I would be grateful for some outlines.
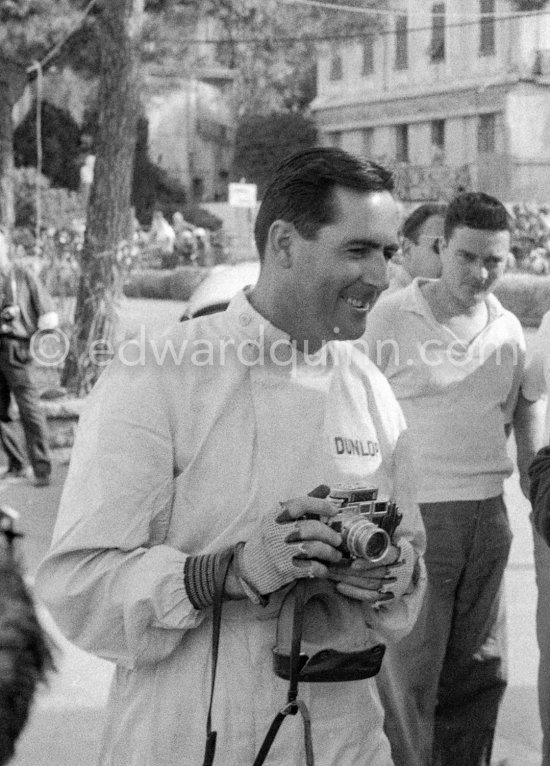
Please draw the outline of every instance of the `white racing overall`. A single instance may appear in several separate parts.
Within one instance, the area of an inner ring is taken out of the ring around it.
[[[410,494],[411,465],[403,416],[385,379],[362,353],[347,343],[332,343],[308,362],[298,351],[290,361],[288,338],[254,311],[242,292],[233,300],[227,312],[183,323],[143,350],[137,341],[103,374],[82,417],[51,549],[37,576],[38,591],[66,636],[84,649],[117,663],[100,762],[104,766],[201,766],[210,686],[211,608],[198,613],[187,599],[183,578],[185,556],[220,550],[246,540],[261,514],[281,500],[304,495],[319,484],[362,480],[379,486],[381,498],[395,497],[403,514],[400,530],[421,556],[425,544],[422,520]],[[279,596],[275,594],[266,608],[242,601],[224,603],[213,719],[218,735],[216,765],[250,766],[273,718],[286,701],[287,682],[273,675],[272,660]],[[300,695],[311,711],[315,766],[391,766],[391,755],[382,728],[383,716],[374,679],[356,682],[300,685]],[[409,631],[419,610],[425,582],[422,576],[414,592],[378,611],[343,597],[361,644],[372,633],[372,643],[398,638]],[[286,719],[266,762],[272,766],[298,766],[304,763],[302,721],[298,715]]]

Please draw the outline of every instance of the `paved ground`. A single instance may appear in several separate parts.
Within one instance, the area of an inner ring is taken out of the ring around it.
[[[80,651],[61,638],[44,609],[40,609],[41,616],[58,643],[58,672],[51,682],[39,695],[32,718],[20,742],[13,766],[93,766],[96,762],[103,721],[103,714],[112,668],[110,664],[96,659]],[[536,672],[538,657],[535,635],[534,615],[536,594],[527,503],[520,494],[516,476],[507,481],[506,491],[514,537],[511,556],[506,576],[510,651],[510,683],[500,715],[493,761],[495,765],[507,757],[509,766],[538,766],[540,762],[540,729],[538,723],[536,697]],[[30,582],[38,563],[48,547],[66,467],[57,467],[52,486],[38,490],[29,485],[10,486],[0,490],[0,503],[7,503],[21,511],[21,526],[26,535],[22,547]],[[126,308],[129,327],[138,327],[145,307],[135,301]],[[150,303],[145,306],[149,322],[158,328],[163,323],[163,313]],[[180,304],[173,304],[169,309],[171,318],[177,318]]]

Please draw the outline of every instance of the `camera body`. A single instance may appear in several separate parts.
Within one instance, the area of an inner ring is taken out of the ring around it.
[[[326,519],[326,523],[344,538],[340,547],[344,560],[349,563],[355,558],[362,558],[374,564],[383,565],[393,553],[393,549],[391,539],[402,518],[395,502],[378,500],[378,487],[362,484],[340,484],[332,487],[328,499],[340,509],[336,515]]]

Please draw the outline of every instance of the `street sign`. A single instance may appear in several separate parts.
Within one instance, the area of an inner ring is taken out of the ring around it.
[[[246,208],[255,208],[257,204],[257,184],[239,183],[229,183],[228,196],[229,205],[233,207]]]

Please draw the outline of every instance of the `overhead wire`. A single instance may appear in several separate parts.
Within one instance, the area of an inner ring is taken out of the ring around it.
[[[64,37],[57,42],[41,61],[32,63],[27,69],[27,73],[30,74],[34,71],[43,70],[47,65],[57,54],[69,40],[81,27],[83,23],[93,8],[96,4],[97,0],[89,0],[88,4],[86,5],[78,22],[74,24],[72,28],[66,33]]]
[[[376,15],[397,16],[404,14],[406,10],[405,8],[375,8],[367,6],[353,6],[332,2],[328,2],[328,0],[278,0],[282,5],[300,5],[323,8],[328,10],[349,12],[367,15],[376,14]],[[473,18],[478,19],[482,17],[502,18],[503,16],[512,17],[523,15],[534,15],[540,13],[540,9],[528,11],[515,11],[510,14],[476,13],[472,12],[466,13],[459,13],[451,12],[446,9],[443,14],[433,14],[456,18]]]
[[[41,63],[36,62],[37,72],[36,101],[36,135],[37,157],[35,184],[35,241],[37,245],[40,240],[42,217],[42,212],[41,181],[43,165],[42,121],[43,78],[43,72]]]
[[[472,14],[468,15],[464,14],[464,18],[469,20],[445,23],[445,29],[456,29],[474,26],[487,19],[502,22],[536,16],[540,18],[550,16],[550,9],[533,12],[524,12],[496,15]],[[273,43],[313,42],[341,41],[357,39],[365,37],[365,31],[351,33],[337,34],[287,35],[270,35],[269,40]],[[256,36],[221,38],[180,38],[180,42],[188,46],[199,45],[217,45],[226,43],[237,44],[255,44],[265,42],[267,36]],[[409,26],[407,32],[412,33],[432,31],[433,24],[415,27]],[[396,35],[396,28],[379,28],[376,32],[379,36]],[[296,2],[304,3],[319,2],[321,0],[279,0],[284,5],[290,5]],[[439,18],[447,19],[448,14],[434,14],[433,18]],[[330,5],[332,10],[342,10],[342,6]],[[404,9],[398,15],[405,15]]]

